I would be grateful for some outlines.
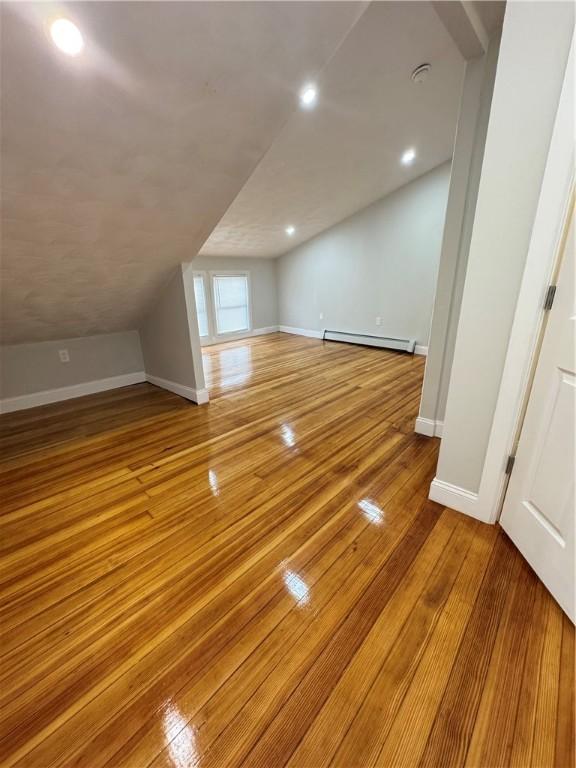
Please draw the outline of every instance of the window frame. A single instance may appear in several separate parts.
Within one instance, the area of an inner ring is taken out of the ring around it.
[[[251,334],[253,329],[252,312],[252,290],[251,275],[249,270],[210,270],[208,274],[210,279],[211,311],[213,342],[220,340],[225,340],[244,337]],[[229,332],[218,332],[218,326],[216,314],[216,306],[215,277],[241,276],[246,278],[247,290],[247,312],[248,328],[237,331]]]
[[[212,342],[213,334],[211,315],[211,308],[210,285],[209,277],[206,271],[200,270],[193,270],[193,290],[195,295],[194,282],[195,278],[201,278],[203,283],[204,297],[206,312],[208,334],[204,336],[199,335],[201,345],[206,345]],[[196,304],[196,316],[199,332],[198,313],[198,309]]]
[[[214,334],[213,315],[210,274],[205,270],[193,270],[193,278],[200,277],[203,281],[207,314],[208,336],[199,336],[201,346],[207,346],[213,344],[215,340]],[[196,321],[198,326],[197,308],[196,306]]]

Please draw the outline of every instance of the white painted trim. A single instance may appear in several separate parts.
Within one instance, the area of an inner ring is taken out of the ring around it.
[[[543,303],[548,284],[553,277],[557,263],[563,230],[569,214],[574,187],[574,164],[573,107],[575,54],[573,41],[569,56],[542,184],[523,276],[518,298],[481,479],[478,492],[478,505],[482,512],[482,521],[493,523],[499,518],[506,486],[505,467],[508,455],[512,452],[521,424],[521,416],[544,318]]]
[[[209,401],[209,390],[206,388],[196,390],[196,401],[195,401],[198,405],[207,404]]]
[[[250,333],[250,336],[254,336],[265,335],[278,332],[280,328],[277,326],[272,326],[268,327],[264,327],[255,329]]]
[[[204,347],[222,344],[232,341],[244,339],[262,335],[266,335],[279,332],[279,326],[269,326],[255,329],[251,331],[242,332],[219,336],[215,338],[211,337],[210,338],[206,337],[201,338],[201,346]]]
[[[201,389],[197,390],[193,388],[168,380],[148,374],[146,374],[146,379],[149,383],[172,392],[181,396],[198,404],[204,404],[209,402],[209,394],[207,389]]]
[[[236,336],[240,338],[240,334],[251,334],[253,330],[252,311],[253,302],[252,289],[252,282],[250,270],[209,270],[209,275],[211,290],[212,315],[212,326],[211,331],[213,340],[220,339],[224,340],[228,337]],[[215,278],[220,276],[224,277],[229,276],[242,276],[246,278],[247,288],[247,304],[248,328],[241,331],[237,334],[231,333],[220,333],[218,330],[218,324],[216,308],[216,301]]]
[[[321,331],[311,330],[280,325],[279,327],[279,331],[285,333],[297,335],[319,339],[321,339],[323,335]]]
[[[442,437],[443,427],[443,421],[436,421],[419,416],[416,420],[415,425],[415,432],[430,437]]]
[[[416,420],[414,430],[418,433],[429,437],[433,437],[435,433],[435,427],[436,425],[434,420],[426,418],[419,416]]]
[[[7,413],[31,408],[97,393],[117,388],[128,386],[146,381],[146,377],[143,371],[131,373],[54,389],[41,391],[26,395],[7,398],[0,401],[0,413]]]
[[[428,346],[420,345],[416,345],[414,350],[414,354],[418,355],[427,356],[428,354]]]
[[[480,520],[485,520],[480,513],[478,502],[478,495],[465,489],[435,478],[430,485],[429,499],[455,510],[473,517]]]

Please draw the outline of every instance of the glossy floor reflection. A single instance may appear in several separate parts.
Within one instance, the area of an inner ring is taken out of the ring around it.
[[[199,408],[170,393],[145,384],[0,417],[2,515],[0,585],[0,764],[25,768],[85,766],[91,768],[282,766],[313,768],[321,766],[573,766],[574,629],[503,533],[426,500],[435,465],[439,441],[413,434],[424,365],[423,358],[278,334],[203,350],[212,403]]]
[[[230,343],[204,348],[203,363],[208,386],[211,390],[212,395],[216,394],[216,390],[225,391],[238,388],[248,383],[253,375],[252,352],[249,341],[233,342],[231,347]]]

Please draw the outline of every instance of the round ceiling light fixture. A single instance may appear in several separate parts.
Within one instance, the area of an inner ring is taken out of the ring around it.
[[[412,81],[418,84],[424,83],[427,79],[429,75],[432,66],[428,63],[423,63],[414,69],[411,75]]]
[[[300,92],[300,104],[302,108],[307,109],[312,109],[316,105],[318,94],[317,88],[313,83],[309,83],[302,88]]]
[[[404,165],[411,165],[414,161],[416,157],[416,152],[414,148],[409,148],[402,154],[401,159],[401,163]]]
[[[290,225],[285,228],[285,233],[290,237],[294,235],[295,233],[295,227],[292,225]]]
[[[50,35],[55,45],[62,51],[70,56],[76,56],[81,52],[84,46],[83,36],[77,26],[71,20],[64,18],[58,18],[50,26]]]

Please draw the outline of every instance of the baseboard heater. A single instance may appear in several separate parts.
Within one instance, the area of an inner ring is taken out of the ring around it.
[[[365,334],[346,332],[324,329],[322,338],[326,341],[335,341],[377,347],[403,351],[414,354],[416,343],[416,339],[403,339]]]

